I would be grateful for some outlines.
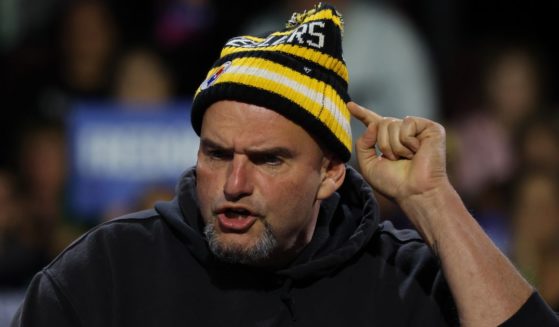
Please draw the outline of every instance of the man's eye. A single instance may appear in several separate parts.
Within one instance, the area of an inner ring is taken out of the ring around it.
[[[218,160],[226,160],[230,158],[231,158],[231,154],[226,151],[218,150],[209,150],[207,153],[208,157]]]
[[[252,159],[255,164],[264,165],[277,166],[282,164],[283,160],[279,157],[275,155],[270,155],[262,154],[264,155],[259,155]]]

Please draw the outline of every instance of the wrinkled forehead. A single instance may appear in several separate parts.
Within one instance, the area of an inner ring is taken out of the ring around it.
[[[317,139],[301,126],[272,109],[246,103],[234,101],[218,101],[210,106],[203,118],[202,124],[201,135],[201,139],[208,139],[225,144],[241,143],[245,145],[260,146],[279,146],[308,147],[312,145],[322,149]]]
[[[234,131],[238,133],[263,134],[272,134],[278,136],[292,133],[296,131],[301,132],[310,137],[307,131],[302,127],[278,112],[269,108],[237,101],[222,100],[211,105],[208,109],[202,120],[202,134],[204,134],[204,130],[209,131]]]

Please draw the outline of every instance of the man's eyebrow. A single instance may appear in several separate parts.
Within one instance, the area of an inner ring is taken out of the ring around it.
[[[260,156],[264,155],[269,156],[273,156],[285,158],[292,158],[296,155],[295,154],[292,150],[289,149],[284,147],[278,146],[279,147],[264,148],[250,149],[246,151],[249,156]]]
[[[222,149],[226,149],[225,147],[221,145],[216,142],[206,138],[201,138],[200,145],[201,143],[201,147],[205,148]]]
[[[258,148],[250,149],[246,150],[247,155],[252,156],[256,156],[269,155],[281,157],[286,158],[292,158],[296,155],[293,151],[285,147],[277,146],[278,147],[262,148]],[[205,148],[214,149],[227,150],[231,150],[224,146],[219,144],[216,142],[207,138],[201,138],[201,147]]]

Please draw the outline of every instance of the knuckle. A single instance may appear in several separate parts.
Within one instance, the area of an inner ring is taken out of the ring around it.
[[[397,151],[394,151],[400,155],[405,155],[409,154],[410,151],[405,147],[401,145],[398,145],[395,150]]]
[[[385,117],[382,119],[382,123],[386,125],[391,125],[395,122],[397,122],[397,119],[392,117]]]
[[[377,144],[378,149],[383,153],[387,153],[392,152],[389,150],[391,150],[389,145],[383,142],[381,142]]]
[[[408,146],[408,147],[413,145],[414,143],[414,138],[409,136],[407,136],[402,138],[402,143],[404,146]]]
[[[367,129],[368,132],[373,132],[378,128],[378,124],[373,122],[372,122],[368,124],[366,129]]]
[[[446,132],[445,133],[445,129],[443,125],[437,122],[429,120],[427,120],[427,122],[426,127],[430,130],[436,132],[436,133],[444,136]]]
[[[442,137],[445,137],[446,133],[446,131],[444,127],[444,126],[439,123],[434,122],[434,124],[433,122],[435,128]]]

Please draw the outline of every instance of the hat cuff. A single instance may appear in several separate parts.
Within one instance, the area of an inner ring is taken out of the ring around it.
[[[323,122],[299,105],[280,95],[266,90],[231,82],[225,82],[216,84],[202,91],[194,98],[191,115],[191,123],[196,133],[200,136],[203,117],[205,112],[209,106],[216,102],[223,100],[229,100],[242,102],[259,106],[275,111],[289,119],[298,125],[303,127],[316,141],[337,155],[342,161],[347,162],[351,156],[351,142],[348,146],[341,142]]]

